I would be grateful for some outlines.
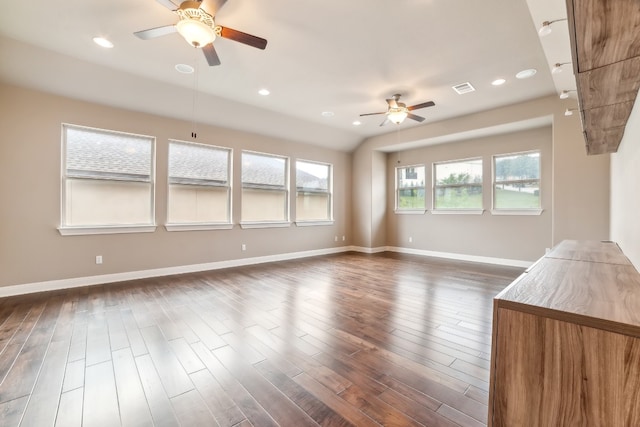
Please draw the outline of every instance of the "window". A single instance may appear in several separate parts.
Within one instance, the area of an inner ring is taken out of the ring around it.
[[[434,210],[462,210],[460,211],[482,210],[482,158],[459,160],[434,164]]]
[[[75,234],[134,231],[153,231],[154,227],[150,229],[126,230],[127,227],[154,226],[154,138],[151,137],[63,124],[63,137],[62,218],[60,230],[62,234]]]
[[[282,224],[288,222],[288,158],[284,157],[245,151],[242,155],[242,200],[241,221],[247,225],[254,223],[271,223],[271,225],[278,223]]]
[[[223,148],[199,144],[174,141],[169,141],[168,172],[169,189],[168,198],[168,229],[172,229],[171,224],[230,224],[230,178],[229,169],[231,150]]]
[[[296,163],[296,220],[304,222],[332,221],[332,187],[331,178],[332,166],[328,164],[297,160]]]
[[[540,195],[540,152],[535,150],[530,152],[518,153],[494,156],[494,181],[493,208],[497,210],[539,210],[541,206]]]
[[[426,210],[425,193],[425,165],[401,167],[396,168],[396,211],[418,211],[423,212]]]

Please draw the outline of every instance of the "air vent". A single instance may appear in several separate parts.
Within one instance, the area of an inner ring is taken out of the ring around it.
[[[475,88],[469,82],[465,82],[451,87],[457,93],[461,95],[467,93],[475,91]]]

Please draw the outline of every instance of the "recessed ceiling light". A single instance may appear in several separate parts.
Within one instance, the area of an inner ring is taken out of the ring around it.
[[[361,122],[356,120],[357,121],[355,121],[351,123],[355,126],[357,126],[361,125]]]
[[[521,71],[516,74],[516,78],[520,79],[524,79],[529,78],[533,76],[537,73],[537,70],[535,69],[526,69]]]
[[[333,117],[335,115],[334,112],[329,111],[325,111],[320,114],[324,117]]]
[[[114,47],[113,43],[106,39],[101,37],[94,37],[93,39],[94,43],[95,43],[100,46],[106,48],[112,48]]]
[[[175,65],[175,68],[178,72],[186,74],[190,74],[194,72],[194,68],[192,66],[185,64],[179,64]]]
[[[267,89],[263,88],[258,91],[259,94],[263,96],[266,96],[270,94],[270,91]]]
[[[494,86],[499,86],[505,83],[506,81],[505,79],[501,78],[495,80],[490,83]]]

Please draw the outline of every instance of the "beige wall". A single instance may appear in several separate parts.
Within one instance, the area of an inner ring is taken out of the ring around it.
[[[0,123],[3,138],[0,144],[0,195],[3,201],[0,211],[0,286],[196,264],[351,245],[376,249],[389,245],[409,247],[404,241],[409,230],[421,229],[424,220],[436,216],[397,218],[393,213],[393,174],[389,174],[390,164],[403,152],[411,153],[405,143],[424,145],[437,139],[484,130],[487,136],[497,127],[519,122],[544,118],[551,123],[552,171],[551,208],[540,217],[502,218],[509,229],[529,226],[541,233],[523,239],[502,233],[501,241],[512,249],[509,254],[492,239],[496,235],[473,221],[495,221],[488,214],[475,218],[465,216],[471,228],[481,230],[465,244],[452,243],[442,231],[456,226],[454,216],[437,217],[443,227],[421,230],[416,242],[426,249],[480,256],[534,259],[542,248],[566,238],[585,239],[609,239],[609,156],[586,157],[578,116],[566,117],[562,114],[569,105],[552,96],[454,119],[410,128],[366,140],[351,154],[235,130],[202,125],[198,126],[198,142],[234,148],[233,174],[235,183],[239,182],[241,150],[245,149],[334,164],[334,226],[244,229],[178,232],[168,232],[161,226],[153,233],[61,237],[56,229],[60,222],[60,178],[61,122],[156,136],[156,224],[166,223],[167,187],[167,145],[169,139],[190,140],[191,123],[93,104],[2,84],[0,88]],[[449,149],[467,151],[463,142],[424,149],[446,157]],[[234,224],[240,221],[240,186],[234,185],[232,208]],[[617,225],[623,209],[618,202],[611,211]],[[295,219],[295,196],[291,193],[291,216]],[[95,265],[95,255],[104,256],[104,265]],[[614,180],[622,176],[614,160]],[[334,242],[334,236],[347,236],[346,242]],[[543,203],[548,204],[549,192],[543,191]],[[619,229],[625,230],[630,221],[624,219]],[[247,252],[241,252],[241,243],[247,244]]]
[[[430,193],[432,186],[432,163],[452,160],[481,157],[483,162],[483,206],[485,210],[482,215],[448,214],[430,214],[418,215],[393,213],[395,198],[394,180],[389,178],[387,205],[389,209],[387,228],[387,245],[422,250],[527,261],[532,261],[543,255],[546,248],[551,247],[552,157],[552,126],[540,128],[519,132],[431,146],[389,154],[387,173],[390,178],[394,177],[396,167],[420,164],[426,165],[427,209],[433,208]],[[491,215],[492,155],[540,149],[541,155],[541,204],[543,211],[541,215],[528,216],[518,215]]]
[[[198,142],[234,148],[233,220],[237,224],[240,219],[240,153],[243,149],[289,156],[292,162],[297,158],[334,164],[334,226],[325,226],[260,229],[242,229],[180,232],[167,232],[161,225],[166,222],[167,188],[167,148],[169,139],[190,140],[191,123],[89,103],[6,85],[0,85],[0,127],[2,134],[0,145],[0,286],[187,265],[336,247],[351,244],[351,154],[234,130],[198,125]],[[77,236],[61,236],[56,229],[60,223],[60,184],[61,122],[139,134],[156,136],[156,222],[159,226],[154,233]],[[295,192],[291,192],[291,215],[295,218]],[[347,235],[347,241],[334,242],[335,235]],[[95,255],[103,255],[103,265],[95,265]],[[241,252],[241,243],[247,244],[247,251]]]
[[[367,139],[354,151],[353,166],[353,192],[358,195],[354,208],[354,244],[374,248],[377,223],[373,219],[372,213],[380,208],[375,202],[380,199],[380,191],[386,192],[387,187],[376,191],[371,177],[385,175],[388,171],[386,165],[382,168],[378,162],[373,161],[376,152],[404,152],[410,147],[422,146],[447,139],[467,140],[478,132],[489,135],[513,128],[513,124],[530,123],[551,123],[552,162],[551,171],[553,184],[551,198],[551,244],[555,244],[564,239],[607,239],[609,235],[609,155],[587,157],[578,116],[565,117],[564,110],[568,107],[576,107],[568,101],[561,101],[555,96],[551,96],[457,118],[406,129]],[[450,248],[469,255],[490,256],[503,251],[492,246],[487,240],[489,235],[464,245]],[[529,259],[540,252],[542,241],[536,237],[535,241],[512,241],[519,248],[517,253],[525,255]],[[406,231],[402,229],[393,230],[391,225],[383,231],[390,237],[387,241],[409,247],[399,240]],[[385,196],[387,214],[393,210],[392,198]],[[403,228],[412,222],[418,222],[418,218],[406,219]],[[438,221],[454,222],[454,218],[450,216]],[[446,243],[439,242],[439,247],[448,247]],[[520,221],[514,217],[507,221]],[[545,232],[544,239],[548,239],[549,234]]]
[[[636,102],[626,126],[624,136],[617,152],[611,156],[611,238],[618,243],[623,251],[634,264],[636,269],[640,270],[640,143],[640,104]]]

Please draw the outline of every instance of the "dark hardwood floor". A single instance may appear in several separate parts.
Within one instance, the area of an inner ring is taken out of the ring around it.
[[[7,298],[0,300],[0,424],[4,426],[246,426],[369,425],[484,426],[487,413],[492,297],[521,273],[522,269],[458,262],[389,253],[373,255],[348,253],[337,255]]]

